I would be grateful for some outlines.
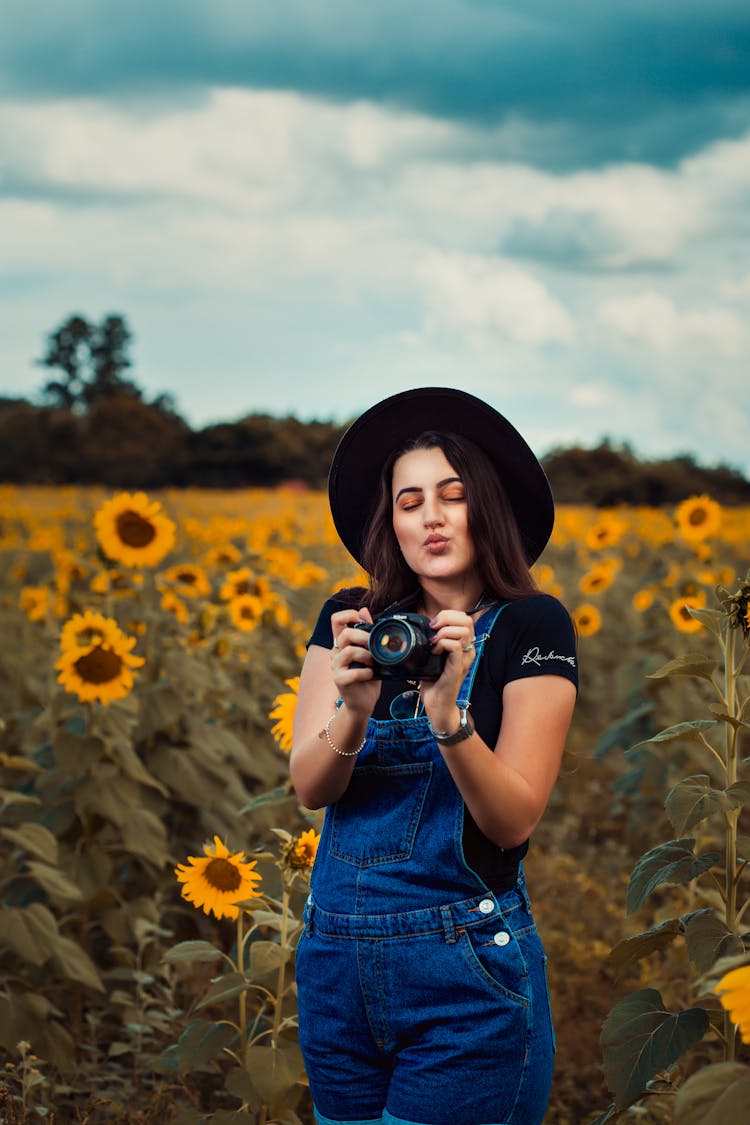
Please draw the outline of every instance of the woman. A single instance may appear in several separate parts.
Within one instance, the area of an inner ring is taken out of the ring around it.
[[[553,503],[544,471],[519,433],[492,407],[461,391],[425,387],[377,403],[350,427],[336,451],[328,484],[332,514],[342,541],[370,575],[370,588],[344,591],[324,605],[301,674],[290,767],[295,790],[304,807],[327,809],[297,954],[300,1037],[319,1125],[538,1125],[544,1117],[552,1074],[554,1042],[543,952],[530,911],[521,861],[555,784],[577,689],[573,627],[561,603],[537,590],[528,571],[553,530]],[[399,666],[401,625],[393,612],[423,614],[434,666],[424,678]],[[376,660],[368,644],[373,620],[388,618]]]

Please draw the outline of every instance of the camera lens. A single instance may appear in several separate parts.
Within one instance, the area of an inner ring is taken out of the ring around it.
[[[391,618],[374,627],[369,636],[369,647],[376,661],[384,665],[396,665],[402,663],[408,656],[414,647],[415,639],[413,630],[408,623],[395,620]]]

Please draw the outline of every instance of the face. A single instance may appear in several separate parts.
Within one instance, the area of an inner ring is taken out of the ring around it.
[[[394,467],[392,487],[393,509],[393,526],[404,559],[413,572],[422,579],[437,579],[459,581],[476,580],[476,554],[468,529],[467,503],[464,485],[440,448],[409,451],[397,460]]]

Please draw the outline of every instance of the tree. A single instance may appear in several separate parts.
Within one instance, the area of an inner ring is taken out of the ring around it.
[[[46,354],[38,362],[43,366],[62,371],[61,376],[47,382],[43,389],[44,396],[54,405],[85,413],[95,402],[113,395],[125,395],[141,399],[141,391],[133,381],[123,377],[122,373],[132,365],[127,353],[132,336],[124,317],[110,314],[98,326],[77,314],[70,317],[54,332],[49,336]]]

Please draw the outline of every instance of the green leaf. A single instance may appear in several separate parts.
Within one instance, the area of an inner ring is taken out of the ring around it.
[[[236,1039],[237,1033],[233,1027],[200,1018],[191,1021],[176,1044],[166,1049],[153,1066],[159,1073],[170,1074],[184,1074],[193,1069],[203,1066],[217,1056],[222,1050]]]
[[[236,1067],[228,1073],[225,1082],[226,1090],[256,1111],[260,1109],[262,1102],[247,1071],[242,1067]]]
[[[687,1080],[678,1091],[675,1106],[677,1125],[726,1125],[750,1121],[750,1067],[738,1062],[723,1062],[705,1066]]]
[[[37,823],[29,822],[23,824],[17,829],[4,828],[0,830],[0,834],[11,842],[51,864],[56,866],[58,859],[58,843],[56,838],[46,827]]]
[[[632,740],[634,730],[640,722],[653,712],[655,706],[650,702],[640,704],[607,730],[596,743],[594,750],[594,758],[598,760],[615,748],[628,746]]]
[[[738,935],[730,931],[724,922],[710,909],[704,909],[685,917],[687,950],[691,960],[702,973],[708,972],[720,957],[732,956],[744,953],[744,943]]]
[[[712,675],[717,667],[716,661],[707,657],[702,652],[691,652],[670,661],[655,672],[650,674],[647,678],[658,679],[676,675],[684,675],[695,676],[712,681]]]
[[[63,773],[71,775],[82,775],[92,768],[98,762],[102,760],[104,753],[104,742],[100,738],[77,732],[63,727],[55,733],[52,744],[54,757]]]
[[[619,972],[635,962],[669,945],[684,929],[683,923],[680,918],[672,918],[659,924],[642,933],[620,941],[611,951],[608,958],[609,963]]]
[[[696,857],[693,851],[696,838],[681,838],[660,845],[646,853],[637,863],[632,873],[626,899],[627,911],[629,915],[641,907],[653,891],[662,884],[685,884],[693,880],[719,862],[721,856],[717,853],[709,853]]]
[[[743,781],[737,782],[725,790],[731,808],[741,807],[750,802],[750,781]]]
[[[37,883],[48,893],[53,900],[62,900],[63,902],[82,901],[83,897],[81,890],[68,879],[66,875],[57,868],[35,861],[30,861],[27,865],[29,872]]]
[[[688,610],[691,615],[711,630],[716,636],[721,637],[722,633],[721,623],[726,621],[726,614],[718,610],[693,608],[689,606]]]
[[[680,739],[685,739],[693,741],[700,741],[700,732],[716,725],[715,720],[694,720],[673,725],[650,737],[630,747],[626,752],[628,755],[640,747],[654,743],[658,743]]]
[[[723,812],[732,807],[724,791],[712,788],[709,775],[700,774],[687,777],[676,784],[670,791],[665,801],[665,809],[676,833],[684,832],[717,812]]]
[[[274,806],[291,800],[293,796],[287,785],[281,785],[270,791],[253,798],[238,811],[240,815],[254,810],[261,807]]]
[[[289,961],[290,951],[282,948],[280,944],[268,941],[254,941],[250,947],[250,975],[255,979],[259,978],[272,971],[278,970],[280,965]]]
[[[59,935],[55,944],[53,959],[67,979],[78,981],[97,991],[105,991],[103,983],[93,962],[86,952],[74,940]]]
[[[168,950],[161,960],[171,963],[186,962],[208,962],[222,958],[222,952],[206,941],[200,940],[192,940],[179,943]]]
[[[18,805],[37,806],[41,805],[41,800],[36,796],[24,794],[16,790],[7,790],[0,787],[0,804],[4,807],[9,807],[12,805]]]
[[[195,1010],[197,1011],[209,1005],[223,1002],[236,996],[243,992],[248,991],[251,987],[244,975],[234,972],[230,972],[212,981],[207,992],[195,1006]]]
[[[739,718],[728,714],[720,704],[713,704],[709,706],[709,710],[715,715],[717,719],[731,725],[735,730],[743,727],[747,728],[750,727],[750,723]]]
[[[109,757],[119,765],[125,775],[131,779],[150,787],[154,788],[165,797],[169,797],[169,790],[148,772],[143,763],[130,744],[119,740],[109,746]]]
[[[621,1109],[631,1104],[641,1095],[647,1084],[656,1074],[672,1065],[682,1054],[701,1040],[708,1027],[708,1015],[703,1008],[692,1008],[675,1015],[665,1009],[660,993],[653,989],[645,989],[632,994],[616,1005],[605,1022],[600,1039],[603,1050],[603,1069],[608,1086],[615,1096],[616,1108]]]
[[[158,867],[162,867],[168,860],[166,830],[161,820],[152,812],[146,808],[132,807],[128,811],[128,816],[122,826],[123,843],[127,851],[132,854],[142,856]]]
[[[43,965],[53,953],[58,935],[57,922],[53,914],[42,904],[35,903],[23,908],[0,908],[0,947],[9,948],[26,961],[37,966]]]
[[[294,1044],[285,1043],[275,1047],[271,1044],[251,1046],[246,1053],[246,1069],[263,1102],[275,1113],[277,1107],[282,1110],[288,1101],[286,1094],[304,1075],[304,1064],[300,1049]]]

